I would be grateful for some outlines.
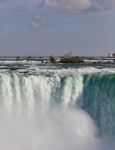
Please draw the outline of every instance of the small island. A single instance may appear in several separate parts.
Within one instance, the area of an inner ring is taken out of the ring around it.
[[[59,61],[56,60],[55,56],[51,55],[53,56],[48,57],[50,58],[50,63],[84,63],[84,59],[79,56],[67,56],[61,57]]]

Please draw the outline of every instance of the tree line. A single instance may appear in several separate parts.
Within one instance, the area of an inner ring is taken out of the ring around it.
[[[60,57],[60,61],[58,63],[83,63],[84,62],[83,58],[82,58],[79,56],[65,56],[61,58]],[[50,63],[57,63],[57,61],[56,60],[55,56],[51,55],[53,56],[50,56]]]

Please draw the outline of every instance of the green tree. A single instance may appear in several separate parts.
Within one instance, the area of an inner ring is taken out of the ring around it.
[[[50,56],[50,63],[56,63],[56,60],[54,56]]]
[[[84,61],[81,57],[77,56],[68,56],[63,58],[59,61],[62,63],[83,63]]]

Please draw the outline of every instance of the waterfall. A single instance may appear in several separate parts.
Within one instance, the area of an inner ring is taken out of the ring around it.
[[[88,72],[84,71],[83,73],[70,70],[70,72],[65,72],[62,69],[61,73],[54,71],[47,73],[45,70],[39,71],[39,69],[37,74],[31,73],[24,73],[10,71],[0,72],[0,134],[1,132],[0,139],[2,139],[3,131],[5,131],[6,135],[9,130],[9,125],[13,132],[8,134],[10,135],[9,139],[7,136],[4,136],[4,144],[9,142],[10,137],[13,139],[15,135],[14,129],[17,133],[18,127],[19,129],[18,134],[22,140],[21,146],[18,145],[19,149],[28,150],[27,145],[29,144],[25,144],[26,139],[30,140],[30,144],[32,144],[33,138],[37,139],[37,143],[32,145],[37,145],[37,148],[30,148],[30,150],[35,150],[39,149],[44,150],[54,150],[52,149],[61,150],[77,150],[91,150],[93,146],[97,150],[104,150],[102,149],[110,150],[110,147],[104,144],[104,148],[100,148],[100,144],[99,139],[102,137],[108,137],[115,138],[115,91],[114,93],[115,86],[115,75],[111,72],[112,73],[92,72]],[[13,125],[9,123],[9,116],[15,116],[24,117],[23,124],[23,128],[22,127],[22,123],[18,121],[13,121]],[[0,149],[5,150],[17,150],[17,147],[13,148],[10,143],[11,148],[7,147],[0,144]],[[20,135],[22,128],[24,134]],[[30,123],[27,118],[30,118]],[[115,146],[113,144],[113,150]]]
[[[94,74],[68,74],[62,75],[54,74],[50,75],[40,74],[38,75],[14,73],[9,72],[5,72],[0,74],[0,112],[4,112],[10,114],[24,115],[33,116],[40,113],[46,113],[54,107],[60,106],[64,108],[71,107],[78,107],[84,111],[88,113],[95,122],[98,128],[100,135],[115,136],[115,99],[115,91],[114,93],[115,85],[115,74],[100,74],[102,73]]]
[[[38,111],[47,111],[51,106],[56,104],[59,103],[64,106],[68,106],[74,104],[79,96],[82,94],[83,86],[83,77],[81,76],[62,76],[64,77],[56,76],[52,76],[38,75],[40,76],[32,75],[21,75],[13,73],[14,74],[8,73],[3,73],[1,74],[0,75],[0,104],[1,110],[5,109],[4,110],[9,113],[13,113],[14,112],[18,114],[22,113],[26,113],[29,115],[35,114],[37,110]]]
[[[115,136],[115,91],[114,93],[115,85],[115,75],[113,74],[95,74],[93,75],[85,75],[84,78],[84,91],[83,89],[84,97],[84,102],[82,106],[83,109],[87,111],[90,115],[96,122],[96,123],[100,130],[99,132],[104,135],[113,136]]]
[[[6,112],[10,114],[23,114],[31,116],[31,115],[35,115],[40,112],[48,113],[46,112],[56,106],[60,105],[64,107],[68,107],[73,106],[81,108],[90,114],[91,118],[95,120],[97,127],[99,127],[99,132],[102,134],[113,136],[115,135],[115,98],[115,91],[114,93],[115,85],[115,75],[109,74],[97,74],[75,75],[53,75],[49,76],[43,75],[28,75],[12,73],[0,73],[0,111]]]
[[[54,74],[55,75],[42,75],[44,74],[36,75],[23,74],[15,73],[0,73],[0,134],[0,138],[2,142],[0,144],[0,149],[5,150],[40,150],[75,150],[91,150],[95,144],[95,150],[99,149],[100,143],[96,137],[97,129],[94,122],[87,112],[86,112],[77,106],[77,101],[81,99],[83,90],[83,76],[79,75],[78,76],[70,75],[62,76]]]

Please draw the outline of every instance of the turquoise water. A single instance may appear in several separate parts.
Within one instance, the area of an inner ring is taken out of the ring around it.
[[[84,102],[82,108],[87,111],[96,122],[96,123],[100,130],[101,134],[104,134],[110,136],[115,136],[115,90],[115,75],[110,74],[104,75],[99,74],[97,75],[85,75],[84,78],[84,90],[83,88],[84,94]]]

